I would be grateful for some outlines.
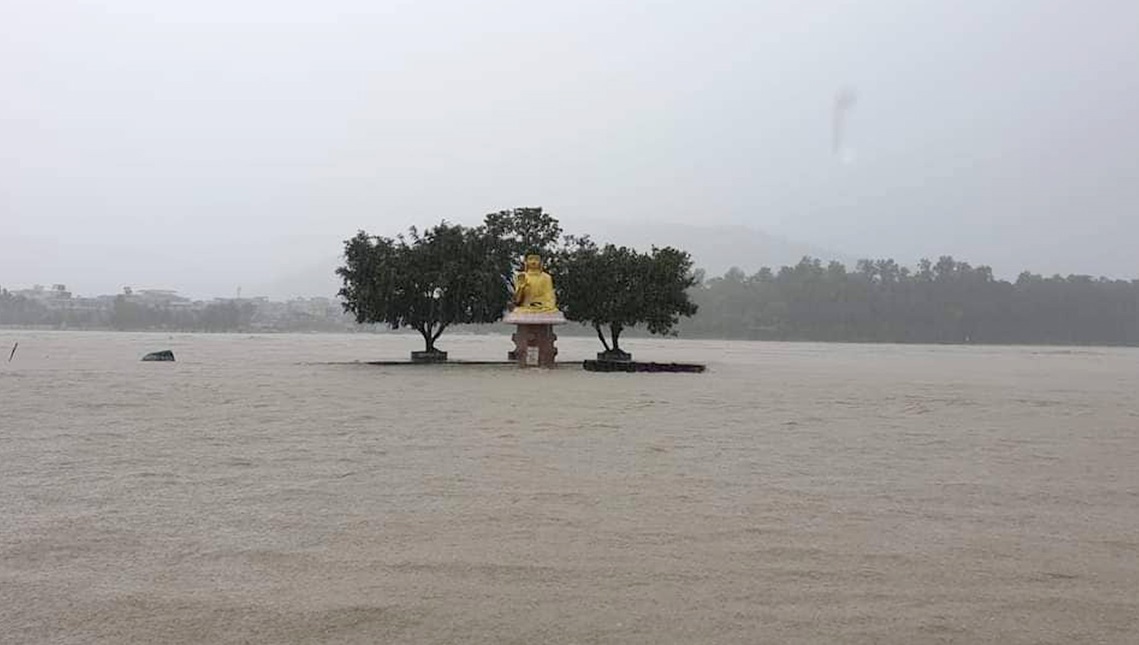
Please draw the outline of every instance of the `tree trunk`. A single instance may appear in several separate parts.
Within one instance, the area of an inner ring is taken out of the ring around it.
[[[596,324],[594,326],[597,334],[604,347],[606,352],[612,351],[608,343],[602,330],[600,325]]]
[[[606,342],[605,334],[602,331],[600,325],[595,325],[599,337],[602,341],[606,351],[598,354],[598,360],[603,361],[609,361],[626,362],[631,360],[631,355],[621,350],[619,344],[620,340],[620,336],[623,330],[623,325],[619,324],[609,323],[609,330],[611,342]]]
[[[440,324],[440,327],[435,332],[432,336],[430,342],[430,349],[434,350],[435,343],[442,334],[447,327],[447,324]]]
[[[421,325],[416,327],[416,328],[421,334],[425,342],[425,352],[431,352],[434,350],[434,342],[435,338],[432,333],[430,325]]]

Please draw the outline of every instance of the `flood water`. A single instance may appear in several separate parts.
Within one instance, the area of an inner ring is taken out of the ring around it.
[[[557,370],[520,370],[507,366],[375,366],[351,362],[402,359],[422,342],[414,335],[164,335],[0,330],[0,641],[7,643],[1135,643],[1139,625],[1139,351],[1126,349],[892,346],[629,340],[638,360],[706,362],[706,374],[594,374],[574,363],[598,351],[596,338],[561,338]],[[511,344],[505,336],[444,336],[439,343],[454,359],[501,360]],[[144,352],[173,349],[176,363],[139,363]]]

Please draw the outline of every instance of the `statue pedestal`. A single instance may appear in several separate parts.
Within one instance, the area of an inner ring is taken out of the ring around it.
[[[566,320],[560,312],[548,313],[517,313],[511,312],[504,317],[504,322],[516,324],[516,331],[512,336],[515,346],[514,350],[508,353],[508,359],[517,363],[520,368],[541,367],[550,368],[555,367],[557,351],[555,344],[557,337],[553,330],[554,325],[564,324]]]

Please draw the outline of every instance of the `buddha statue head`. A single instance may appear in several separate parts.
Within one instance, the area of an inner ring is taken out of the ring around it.
[[[541,256],[536,253],[528,253],[524,259],[524,269],[528,272],[538,272],[542,271],[542,265]]]

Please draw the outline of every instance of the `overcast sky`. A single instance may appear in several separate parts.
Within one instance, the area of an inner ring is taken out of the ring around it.
[[[542,204],[571,229],[602,219],[649,223],[657,222],[746,225],[852,256],[892,256],[905,263],[947,252],[1012,277],[1021,269],[1139,277],[1139,4],[1134,0],[946,0],[619,2],[304,0],[0,0],[0,286],[63,282],[82,294],[117,292],[125,285],[175,288],[196,296],[225,295],[325,262],[359,228],[384,234],[445,219],[473,224],[488,210]],[[847,85],[857,88],[857,103],[846,115],[847,160],[831,154],[831,122],[835,93]]]

